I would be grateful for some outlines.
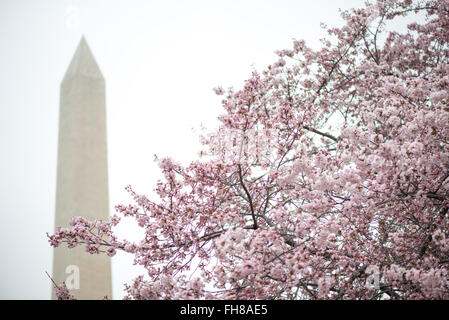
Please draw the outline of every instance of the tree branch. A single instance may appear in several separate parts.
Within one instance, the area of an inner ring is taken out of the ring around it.
[[[238,164],[238,168],[239,178],[241,184],[247,196],[250,207],[251,213],[253,219],[254,225],[253,223],[254,229],[256,229],[258,228],[257,221],[255,214],[251,196],[247,188],[244,183],[242,173],[241,166],[242,165]]]
[[[328,133],[322,132],[310,127],[306,126],[302,127],[307,130],[315,133],[328,138],[336,142],[338,142],[339,139],[336,137]]]

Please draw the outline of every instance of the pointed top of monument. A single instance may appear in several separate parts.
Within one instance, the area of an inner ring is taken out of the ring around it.
[[[69,79],[75,76],[80,75],[87,77],[93,78],[104,79],[102,74],[96,62],[90,49],[84,36],[83,35],[73,56],[73,57],[62,82],[64,82]]]

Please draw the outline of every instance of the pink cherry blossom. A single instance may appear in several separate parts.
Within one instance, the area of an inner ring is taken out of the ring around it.
[[[156,197],[149,197],[126,187],[134,203],[116,206],[117,214],[108,221],[89,221],[80,217],[73,217],[68,228],[61,228],[48,237],[51,245],[85,246],[88,253],[114,255],[119,249],[133,255],[135,264],[143,266],[147,272],[125,286],[128,299],[449,299],[449,4],[448,0],[381,0],[368,2],[365,7],[342,12],[345,23],[342,27],[329,29],[321,50],[310,49],[303,40],[294,40],[292,48],[277,51],[278,60],[260,72],[253,72],[240,89],[216,87],[215,92],[223,96],[219,128],[203,139],[202,158],[184,167],[170,158],[157,159],[163,178],[155,186]],[[113,229],[121,219],[134,219],[144,231],[144,237],[135,243],[116,237]],[[389,31],[390,22],[414,13],[425,16],[425,22],[408,24],[406,32]],[[58,297],[71,298],[64,287],[57,287]]]

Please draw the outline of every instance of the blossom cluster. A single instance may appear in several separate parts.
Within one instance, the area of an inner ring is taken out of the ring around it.
[[[64,282],[60,285],[57,285],[54,287],[55,293],[56,298],[59,300],[76,300],[76,299],[72,293],[71,294],[65,283]]]

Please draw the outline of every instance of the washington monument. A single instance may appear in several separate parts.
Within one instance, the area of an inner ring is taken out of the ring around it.
[[[63,79],[60,90],[60,102],[58,152],[55,221],[55,226],[68,226],[69,221],[72,216],[83,216],[91,220],[98,219],[104,220],[108,219],[108,178],[105,101],[105,80],[83,36],[79,44]],[[112,299],[110,258],[104,254],[92,255],[86,252],[84,245],[69,250],[64,244],[54,249],[53,272],[53,280],[59,284],[65,281],[71,292],[78,299],[101,299],[106,295]],[[53,291],[52,297],[56,298]]]

